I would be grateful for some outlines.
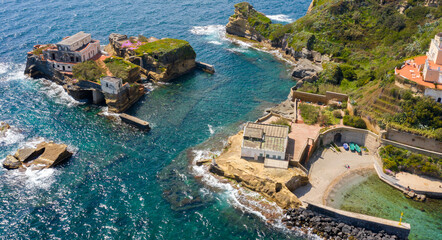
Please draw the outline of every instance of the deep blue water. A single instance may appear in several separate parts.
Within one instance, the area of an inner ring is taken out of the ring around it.
[[[0,169],[0,239],[104,239],[280,239],[295,238],[294,234],[283,231],[268,224],[256,215],[243,211],[234,204],[230,190],[208,188],[194,179],[188,164],[191,148],[197,146],[206,150],[219,149],[219,142],[238,130],[241,124],[261,116],[264,109],[284,100],[294,82],[290,79],[288,66],[268,54],[232,44],[223,38],[223,28],[233,11],[234,1],[93,1],[34,1],[0,1],[0,120],[14,126],[8,137],[0,142],[0,160],[20,147],[42,139],[67,143],[76,152],[69,162],[55,169],[22,173]],[[36,44],[55,42],[78,31],[88,32],[105,44],[110,33],[117,32],[122,34],[180,38],[189,41],[197,53],[197,59],[215,65],[217,71],[214,76],[198,71],[182,77],[172,84],[159,86],[130,109],[129,113],[151,122],[153,130],[146,134],[97,115],[101,108],[82,105],[73,101],[58,87],[43,81],[25,78],[22,74],[27,52]],[[285,14],[287,18],[296,19],[306,13],[309,0],[272,1],[250,1],[257,9],[269,15]],[[173,199],[201,199],[200,204],[195,204],[189,209],[174,206]]]

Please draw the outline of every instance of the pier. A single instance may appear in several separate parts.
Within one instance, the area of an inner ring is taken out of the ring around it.
[[[215,73],[215,69],[214,66],[209,64],[197,61],[196,62],[196,66],[197,68],[202,70],[211,74],[214,74]]]
[[[144,131],[148,131],[150,130],[150,126],[148,122],[135,117],[124,113],[123,113],[119,115],[121,120],[126,123],[133,126],[138,128]]]

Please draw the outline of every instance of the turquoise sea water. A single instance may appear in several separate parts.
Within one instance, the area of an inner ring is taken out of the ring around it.
[[[238,130],[242,123],[260,117],[265,109],[285,99],[294,83],[289,77],[289,67],[269,54],[234,45],[223,38],[224,27],[233,11],[233,1],[96,1],[88,4],[82,1],[1,1],[0,9],[0,121],[5,121],[14,127],[0,143],[0,160],[20,147],[44,139],[68,144],[76,152],[70,161],[55,169],[22,173],[0,168],[0,239],[132,239],[288,239],[296,237],[270,225],[257,216],[235,207],[228,190],[208,188],[194,179],[188,166],[188,149],[201,143],[212,137],[215,143]],[[148,133],[143,133],[97,115],[101,108],[79,104],[66,95],[59,86],[40,80],[27,79],[22,74],[27,53],[35,44],[59,41],[63,37],[84,30],[106,45],[109,33],[115,32],[132,35],[181,38],[189,41],[197,53],[197,59],[215,65],[217,72],[214,76],[199,71],[182,77],[172,84],[159,86],[129,110],[129,113],[151,122],[153,129]],[[309,1],[251,1],[257,8],[269,15],[287,14],[286,18],[294,19],[303,15],[309,5]],[[190,208],[173,205],[178,200],[198,199]]]
[[[386,184],[379,179],[375,173],[373,173],[361,179],[361,182],[349,188],[344,188],[335,193],[340,200],[333,202],[328,201],[331,206],[345,210],[393,220],[399,221],[401,212],[404,212],[403,221],[411,224],[410,239],[442,239],[442,201],[438,200],[429,199],[425,202],[419,202],[408,199],[399,191]]]
[[[223,36],[223,27],[232,13],[234,1],[138,1],[95,1],[91,4],[84,1],[5,1],[0,3],[0,119],[14,127],[0,142],[0,160],[23,145],[31,145],[43,139],[66,143],[75,153],[69,162],[55,169],[21,173],[0,168],[0,239],[7,239],[200,239],[298,239],[307,238],[266,223],[259,215],[245,211],[235,200],[232,189],[220,187],[209,187],[194,177],[188,163],[194,158],[213,150],[219,150],[227,137],[238,131],[242,123],[260,117],[265,109],[285,99],[294,83],[289,76],[289,66],[268,54],[230,43]],[[23,74],[26,53],[35,44],[57,42],[63,37],[82,30],[88,32],[105,44],[110,33],[115,32],[132,35],[181,38],[189,41],[197,53],[197,59],[215,65],[217,71],[214,76],[198,71],[182,77],[172,84],[158,86],[127,112],[150,122],[153,128],[150,133],[143,133],[97,115],[103,108],[84,105],[74,101],[59,87],[49,82],[25,78]],[[295,19],[305,14],[310,1],[305,0],[285,1],[250,1],[260,11],[282,21]],[[181,206],[175,203],[194,199],[194,204]]]

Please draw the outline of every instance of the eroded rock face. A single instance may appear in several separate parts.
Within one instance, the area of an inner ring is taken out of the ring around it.
[[[297,79],[301,79],[309,77],[310,78],[313,76],[317,75],[318,72],[322,71],[322,67],[307,60],[303,59],[300,59],[292,72],[292,77],[296,78]]]
[[[51,142],[43,142],[38,144],[36,148],[26,148],[20,149],[13,155],[8,155],[3,163],[3,166],[8,169],[15,169],[23,167],[23,166],[28,167],[32,165],[38,166],[38,169],[53,167],[61,163],[67,159],[72,156],[72,152],[68,151],[66,144],[58,144]]]
[[[235,14],[229,17],[229,21],[226,27],[226,32],[233,35],[242,37],[257,41],[262,41],[266,39],[260,34],[256,30],[256,29],[249,24],[248,19],[249,15],[258,12],[249,4],[245,4],[245,11],[240,11],[237,4],[234,9]]]
[[[7,169],[17,169],[22,166],[22,162],[21,162],[13,156],[11,155],[7,155],[7,156],[3,163],[3,167]]]

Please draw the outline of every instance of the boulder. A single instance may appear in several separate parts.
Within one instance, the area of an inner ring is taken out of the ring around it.
[[[13,156],[8,154],[3,163],[3,167],[7,169],[17,169],[22,166],[22,163],[17,159]]]
[[[322,71],[322,67],[319,65],[315,64],[312,62],[306,59],[300,59],[295,67],[292,72],[292,77],[296,78],[297,79],[303,79],[309,77],[311,77],[317,75],[318,72]]]
[[[37,165],[43,165],[47,168],[48,167],[53,167],[59,164],[65,160],[72,156],[72,153],[67,150],[67,145],[65,144],[58,144],[51,142],[43,142],[39,144],[38,144],[36,149],[35,152],[41,152],[43,149],[43,153],[35,160],[31,162],[33,163],[30,164]]]
[[[19,149],[13,156],[21,162],[25,162],[29,160],[34,156],[37,156],[44,152],[42,151],[45,149],[39,149],[39,151],[36,151],[36,149],[30,148],[22,148],[24,149]]]
[[[9,128],[10,128],[10,125],[4,122],[0,122],[0,136],[4,136]]]
[[[67,150],[67,144],[58,144],[51,142],[43,142],[38,144],[36,148],[26,148],[20,149],[13,155],[8,155],[3,163],[3,166],[8,169],[15,169],[19,168],[23,165],[27,167],[34,165],[38,166],[39,169],[53,167],[59,164],[67,159],[72,156],[72,153]]]

